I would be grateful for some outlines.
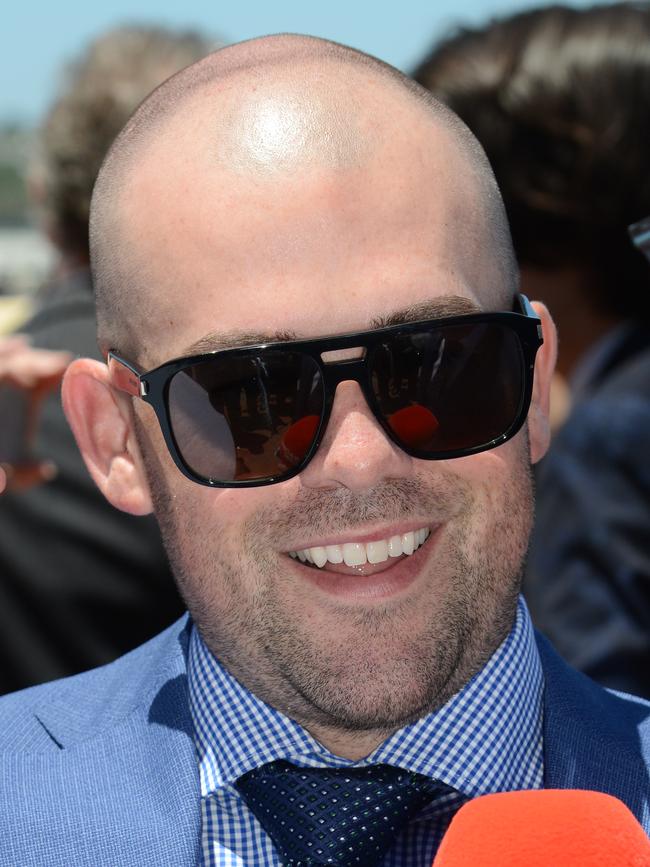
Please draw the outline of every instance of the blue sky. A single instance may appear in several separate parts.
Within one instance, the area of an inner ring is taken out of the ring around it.
[[[115,0],[105,3],[88,0],[8,0],[0,16],[1,39],[0,64],[0,118],[36,122],[56,92],[63,64],[75,56],[86,42],[104,29],[123,23],[154,23],[200,28],[213,36],[235,41],[269,33],[287,31],[308,33],[344,42],[376,55],[407,72],[436,37],[458,24],[478,24],[495,14],[507,13],[538,3],[507,0],[363,0],[253,0],[235,0],[219,3],[214,0]],[[572,2],[577,6],[590,5],[585,2]]]

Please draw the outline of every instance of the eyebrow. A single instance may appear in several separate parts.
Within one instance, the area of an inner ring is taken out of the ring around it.
[[[417,303],[393,312],[373,317],[367,330],[372,330],[412,322],[481,312],[481,308],[474,301],[462,296],[442,296],[437,298]],[[224,331],[210,332],[183,350],[183,355],[187,356],[212,352],[217,350],[291,341],[301,339],[294,331],[283,330],[274,332]]]
[[[223,349],[235,348],[270,343],[291,341],[299,339],[295,332],[286,330],[274,332],[224,331],[225,332],[214,331],[202,337],[183,351],[183,355],[201,354]]]
[[[382,328],[422,320],[442,318],[481,312],[482,308],[472,300],[462,296],[443,296],[417,303],[398,311],[373,318],[371,328]]]

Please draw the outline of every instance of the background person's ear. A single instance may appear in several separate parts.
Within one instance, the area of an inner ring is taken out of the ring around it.
[[[74,361],[68,366],[62,385],[62,395],[64,410],[86,465],[93,479],[106,498],[118,509],[136,515],[146,515],[152,511],[152,502],[132,422],[127,396],[120,394],[110,387],[107,365],[85,357]]]
[[[541,319],[544,342],[537,354],[535,367],[533,393],[528,418],[528,429],[532,464],[538,462],[544,455],[549,447],[551,435],[550,416],[550,402],[551,384],[557,357],[557,333],[555,325],[546,306],[540,302],[532,302],[532,306]]]

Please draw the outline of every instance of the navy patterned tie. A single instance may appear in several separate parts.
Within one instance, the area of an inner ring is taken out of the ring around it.
[[[314,867],[318,865],[339,865],[345,867],[374,867],[380,863],[402,829],[445,786],[424,776],[384,764],[373,765],[361,768],[330,769],[326,768],[300,768],[280,759],[244,774],[236,784],[247,805],[271,838],[285,867]]]

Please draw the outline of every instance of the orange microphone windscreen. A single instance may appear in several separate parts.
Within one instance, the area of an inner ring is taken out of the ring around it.
[[[530,790],[496,794],[479,797],[465,804],[453,819],[434,860],[433,867],[650,867],[650,841],[630,810],[618,799],[599,792],[570,790]]]

